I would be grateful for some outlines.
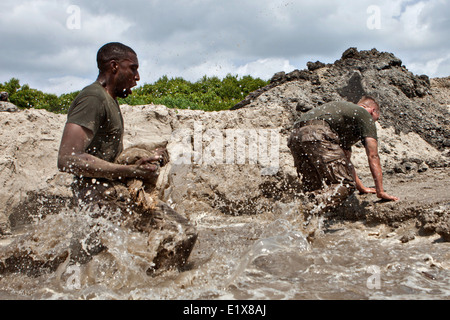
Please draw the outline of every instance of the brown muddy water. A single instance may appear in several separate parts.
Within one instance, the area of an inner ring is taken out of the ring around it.
[[[105,221],[96,221],[109,250],[96,256],[86,265],[62,264],[56,272],[35,277],[18,274],[0,275],[0,299],[70,299],[197,300],[272,300],[325,299],[429,299],[446,300],[450,298],[450,255],[449,244],[440,241],[438,236],[418,237],[406,243],[402,243],[399,236],[382,225],[369,227],[361,223],[339,222],[322,222],[319,233],[311,244],[306,239],[302,223],[297,219],[293,204],[280,204],[276,213],[237,217],[218,214],[198,213],[190,217],[199,230],[198,242],[184,271],[169,271],[154,277],[146,275],[148,264],[145,258],[145,241],[141,235],[125,230]],[[31,228],[44,228],[44,235],[35,244],[47,249],[52,246],[64,247],[64,236],[75,234],[80,225],[92,225],[91,217],[67,209],[48,220]],[[0,240],[0,248],[14,245],[14,238]],[[22,229],[21,233],[31,232]],[[56,245],[55,239],[61,239]]]

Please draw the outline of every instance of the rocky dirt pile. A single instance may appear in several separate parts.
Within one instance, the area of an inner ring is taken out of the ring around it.
[[[351,48],[335,64],[308,63],[308,69],[275,74],[270,85],[253,93],[230,111],[212,112],[168,109],[164,106],[121,106],[125,123],[125,147],[135,144],[167,141],[172,162],[162,170],[158,183],[160,198],[179,213],[194,220],[197,215],[219,214],[234,215],[269,213],[274,215],[282,214],[286,204],[291,204],[298,194],[299,184],[287,144],[287,138],[294,120],[300,113],[332,100],[356,101],[363,93],[378,97],[383,107],[379,126],[380,150],[387,191],[402,198],[398,203],[378,202],[374,195],[355,195],[335,212],[334,218],[340,218],[387,224],[396,229],[408,222],[414,235],[418,233],[428,234],[438,232],[447,240],[450,233],[449,207],[450,197],[447,189],[441,189],[449,186],[449,131],[450,79],[432,79],[411,74],[393,54],[374,51],[361,51]],[[71,176],[58,171],[56,166],[57,152],[66,116],[52,114],[42,110],[28,110],[12,113],[0,112],[1,137],[0,146],[0,201],[3,205],[0,214],[2,233],[33,221],[34,217],[58,211],[61,206],[71,206]],[[371,186],[370,174],[362,145],[353,149],[353,161],[364,183]]]
[[[346,100],[356,103],[363,94],[374,96],[379,100],[382,110],[382,116],[379,121],[382,127],[393,127],[396,133],[406,133],[413,132],[417,133],[426,141],[440,150],[450,147],[450,121],[449,112],[450,90],[450,79],[430,79],[425,75],[416,76],[410,72],[402,65],[402,61],[390,53],[380,52],[375,49],[368,51],[359,51],[355,48],[350,48],[344,52],[341,59],[332,64],[325,64],[319,61],[307,63],[308,68],[304,70],[295,70],[287,74],[281,72],[274,75],[269,85],[252,93],[242,101],[233,107],[233,109],[271,104],[281,105],[290,111],[294,116],[324,103],[336,100]]]

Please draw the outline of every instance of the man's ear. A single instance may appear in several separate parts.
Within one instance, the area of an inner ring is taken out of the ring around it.
[[[117,61],[115,60],[111,60],[110,63],[110,67],[113,74],[116,74],[119,68],[119,65]]]

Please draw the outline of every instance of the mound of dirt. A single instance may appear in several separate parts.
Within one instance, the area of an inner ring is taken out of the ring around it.
[[[414,132],[418,134],[426,141],[440,150],[450,147],[450,119],[449,115],[450,93],[450,78],[436,79],[430,79],[425,75],[417,76],[408,71],[400,59],[390,53],[380,52],[375,49],[368,51],[359,51],[355,48],[350,48],[343,53],[341,59],[332,64],[324,64],[319,61],[307,63],[308,69],[302,70],[295,70],[287,74],[281,72],[274,75],[269,85],[254,92],[236,105],[232,109],[273,104],[281,105],[290,111],[294,116],[324,103],[336,100],[345,100],[356,103],[364,94],[376,97],[381,104],[382,116],[379,121],[382,127],[393,127],[396,133],[405,133]]]

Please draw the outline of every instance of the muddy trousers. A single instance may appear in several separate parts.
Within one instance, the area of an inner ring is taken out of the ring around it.
[[[131,230],[145,233],[149,235],[149,242],[156,246],[156,256],[153,260],[153,266],[147,270],[147,274],[154,274],[158,271],[165,270],[175,267],[182,268],[186,263],[196,242],[198,234],[196,228],[190,223],[188,219],[178,213],[156,197],[152,199],[152,194],[143,195],[144,187],[137,188],[137,184],[132,184],[127,187],[122,183],[98,179],[83,178],[85,179],[76,179],[72,185],[75,201],[90,212],[92,217],[101,217],[116,223]]]
[[[317,202],[326,210],[327,210],[340,204],[354,192],[356,188],[351,165],[339,143],[339,139],[336,133],[332,131],[328,124],[324,121],[320,120],[313,120],[295,125],[288,142],[288,146],[293,156],[298,175],[302,180],[302,186],[303,190],[313,196]]]

